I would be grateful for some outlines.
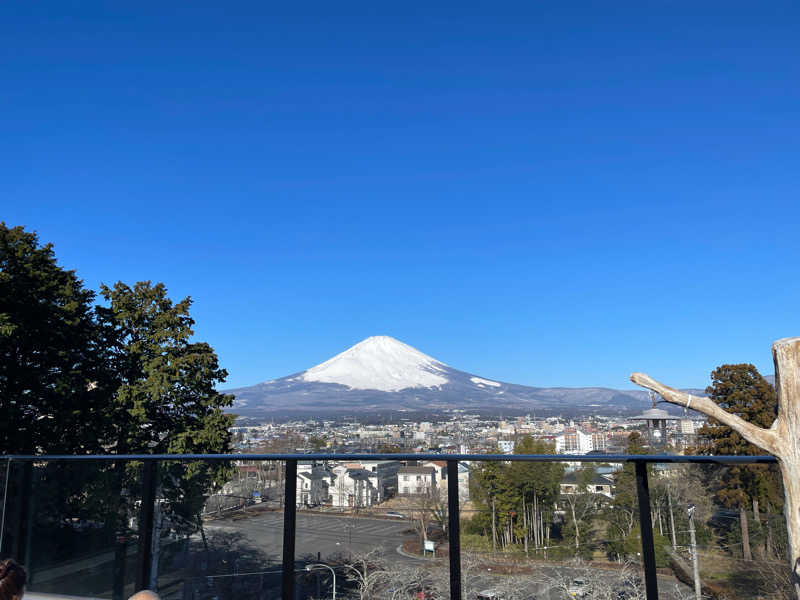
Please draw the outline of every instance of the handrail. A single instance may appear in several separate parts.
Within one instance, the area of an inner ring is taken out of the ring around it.
[[[358,461],[442,461],[447,463],[448,483],[447,489],[449,512],[450,600],[462,600],[461,587],[461,564],[459,531],[458,464],[467,461],[619,463],[634,463],[636,477],[646,595],[649,600],[657,600],[658,596],[647,465],[653,463],[736,464],[769,464],[778,462],[775,457],[766,455],[733,456],[729,455],[651,455],[598,454],[582,455],[551,454],[541,455],[403,453],[391,454],[359,453],[316,453],[312,454],[264,453],[258,454],[114,454],[92,455],[0,455],[0,461],[19,462],[27,464],[54,461],[80,462],[95,461],[111,462],[128,461],[141,461],[149,465],[145,472],[140,510],[140,529],[152,533],[156,478],[152,472],[156,467],[155,461],[279,461],[287,463],[284,490],[283,547],[282,568],[282,600],[294,600],[296,512],[296,476],[298,463],[306,461],[335,460]],[[137,561],[137,588],[146,587],[152,553],[149,537],[145,535],[139,549]],[[26,480],[22,487],[30,493],[30,481]]]
[[[385,454],[363,453],[320,453],[308,454],[286,453],[259,454],[113,454],[91,455],[22,455],[0,454],[0,460],[27,461],[171,461],[179,460],[194,461],[200,460],[219,461],[292,460],[305,461],[328,460],[369,460],[386,461],[397,460],[450,461],[513,461],[617,463],[640,462],[659,463],[751,464],[777,463],[777,458],[769,455],[662,455],[591,454],[587,455],[563,454],[463,454],[409,453]]]

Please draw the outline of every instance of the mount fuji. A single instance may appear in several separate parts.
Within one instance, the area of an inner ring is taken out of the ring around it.
[[[461,371],[431,357],[389,336],[372,336],[326,361],[305,371],[252,386],[227,391],[235,395],[234,407],[230,411],[244,417],[263,418],[287,415],[310,415],[379,414],[394,410],[432,413],[455,409],[483,412],[516,413],[535,412],[542,416],[553,414],[626,414],[646,408],[648,397],[644,391],[632,390],[621,391],[607,388],[537,388],[497,381]]]

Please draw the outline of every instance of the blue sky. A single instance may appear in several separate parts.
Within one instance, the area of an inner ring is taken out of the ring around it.
[[[43,241],[53,241],[61,264],[77,270],[91,288],[116,281],[163,280],[174,297],[193,296],[197,336],[213,344],[236,387],[304,370],[370,335],[389,334],[457,368],[495,379],[533,385],[630,387],[628,373],[640,369],[675,385],[704,386],[713,367],[725,362],[751,362],[772,373],[769,345],[777,338],[800,334],[799,271],[800,8],[794,3],[674,2],[446,4],[412,7],[308,2],[295,14],[263,3],[16,2],[0,6],[0,199],[0,219],[38,231]]]

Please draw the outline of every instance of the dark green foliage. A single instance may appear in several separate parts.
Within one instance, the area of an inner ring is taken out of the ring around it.
[[[764,379],[753,364],[721,365],[711,373],[712,384],[705,391],[713,401],[728,411],[758,426],[769,428],[777,417],[777,396],[771,384]],[[780,476],[776,465],[745,465],[727,467],[716,491],[717,499],[727,507],[748,506],[754,498],[764,506],[768,501],[773,506],[781,506],[783,496]],[[761,455],[763,451],[743,439],[740,434],[710,418],[709,424],[699,431],[710,442],[702,451],[715,454],[746,455]]]
[[[639,559],[642,551],[641,540],[641,529],[639,524],[636,523],[629,534],[623,539],[614,540],[608,544],[609,548],[608,555],[615,558]],[[667,553],[670,543],[667,537],[661,535],[656,528],[653,532],[654,540],[654,546],[656,562],[656,567],[667,567],[669,564],[669,559]]]
[[[739,520],[729,519],[717,524],[717,530],[724,540],[728,548],[740,550],[744,558],[749,560],[752,554],[751,546],[755,545],[758,553],[765,551],[771,555],[780,551],[773,531],[767,531],[766,525],[758,523],[765,515],[752,513],[760,504],[759,513],[770,506],[772,511],[779,510],[783,503],[783,491],[781,478],[777,465],[729,465],[718,470],[705,468],[709,489],[713,491],[715,500],[725,508],[739,508]],[[725,364],[711,372],[712,383],[705,391],[714,402],[729,412],[761,427],[769,428],[777,417],[777,396],[772,385],[766,381],[752,364]],[[761,455],[763,451],[743,439],[740,434],[710,418],[709,423],[698,432],[705,438],[705,443],[697,449],[700,453],[742,455]]]
[[[92,312],[93,293],[85,288],[73,271],[65,270],[57,264],[51,244],[40,246],[36,234],[0,223],[0,395],[3,411],[0,421],[0,453],[91,453],[102,449],[96,432],[103,419],[100,409],[103,404],[103,395],[90,384],[103,378],[103,366],[96,344],[96,328]]]
[[[512,462],[507,464],[497,461],[487,462],[474,466],[471,477],[471,496],[479,511],[465,528],[468,532],[484,535],[492,542],[494,525],[494,540],[498,548],[505,548],[514,544],[544,546],[544,539],[553,524],[555,504],[559,495],[559,485],[564,472],[562,463],[528,462]],[[515,445],[515,454],[551,454],[555,451],[552,446],[524,435]],[[537,531],[536,524],[540,520],[542,525]]]
[[[190,298],[174,303],[170,300],[163,284],[152,285],[148,282],[139,282],[132,288],[119,282],[112,288],[103,286],[101,292],[110,305],[98,308],[98,315],[114,376],[107,432],[109,444],[117,453],[224,453],[229,451],[232,417],[223,413],[223,408],[231,405],[233,396],[219,394],[214,387],[225,380],[227,372],[219,367],[216,355],[208,344],[190,341],[194,322],[189,315]],[[223,465],[194,462],[168,462],[160,465],[160,488],[171,514],[172,523],[177,527],[193,529],[206,492],[213,483],[222,484],[227,472]]]
[[[209,344],[193,341],[189,298],[173,304],[163,284],[138,283],[131,288],[123,283],[101,288],[105,306],[93,307],[95,293],[85,289],[75,273],[58,266],[51,244],[41,246],[35,234],[0,223],[0,396],[4,413],[0,423],[0,453],[108,453],[228,453],[232,418],[222,410],[232,404],[232,397],[215,391],[227,375]],[[124,529],[138,497],[141,464],[95,463],[69,465],[50,464],[37,466],[34,480],[37,493],[37,518],[53,522],[87,519],[104,522],[109,536]],[[169,462],[160,466],[159,489],[169,515],[168,528],[193,529],[206,494],[213,485],[222,482],[227,470],[223,464]]]
[[[163,284],[152,285],[148,282],[138,282],[133,288],[118,282],[113,289],[103,286],[101,292],[110,306],[97,308],[114,377],[110,427],[109,438],[118,452],[181,453],[227,451],[230,439],[227,432],[232,420],[221,409],[232,404],[232,397],[217,393],[215,386],[226,378],[227,372],[219,367],[216,355],[208,344],[191,342],[193,320],[189,317],[190,298],[175,304],[168,298]]]

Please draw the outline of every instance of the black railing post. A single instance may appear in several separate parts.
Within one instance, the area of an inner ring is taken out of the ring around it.
[[[20,473],[20,483],[18,497],[18,510],[15,536],[11,556],[21,563],[26,564],[26,560],[29,555],[31,539],[30,538],[32,521],[33,469],[33,465],[32,461],[24,461],[22,465]]]
[[[462,600],[461,583],[460,527],[458,475],[458,460],[447,460],[448,494],[448,515],[450,582],[450,600]]]
[[[646,596],[648,600],[658,600],[658,593],[653,531],[650,508],[650,498],[647,471],[647,462],[638,459],[635,463],[635,468],[639,509],[642,551],[645,581]]]
[[[2,515],[0,518],[0,556],[3,556],[3,544],[5,533],[6,509],[8,497],[8,491],[10,475],[12,464],[11,458],[6,461],[6,466],[4,480],[4,487],[2,505]]]
[[[154,513],[156,497],[157,475],[157,461],[153,460],[143,461],[142,492],[138,523],[138,550],[135,577],[135,592],[149,588],[151,574],[153,542]]]
[[[296,496],[297,462],[296,458],[286,460],[283,534],[282,577],[282,600],[294,600],[295,570],[295,547],[296,525]]]

